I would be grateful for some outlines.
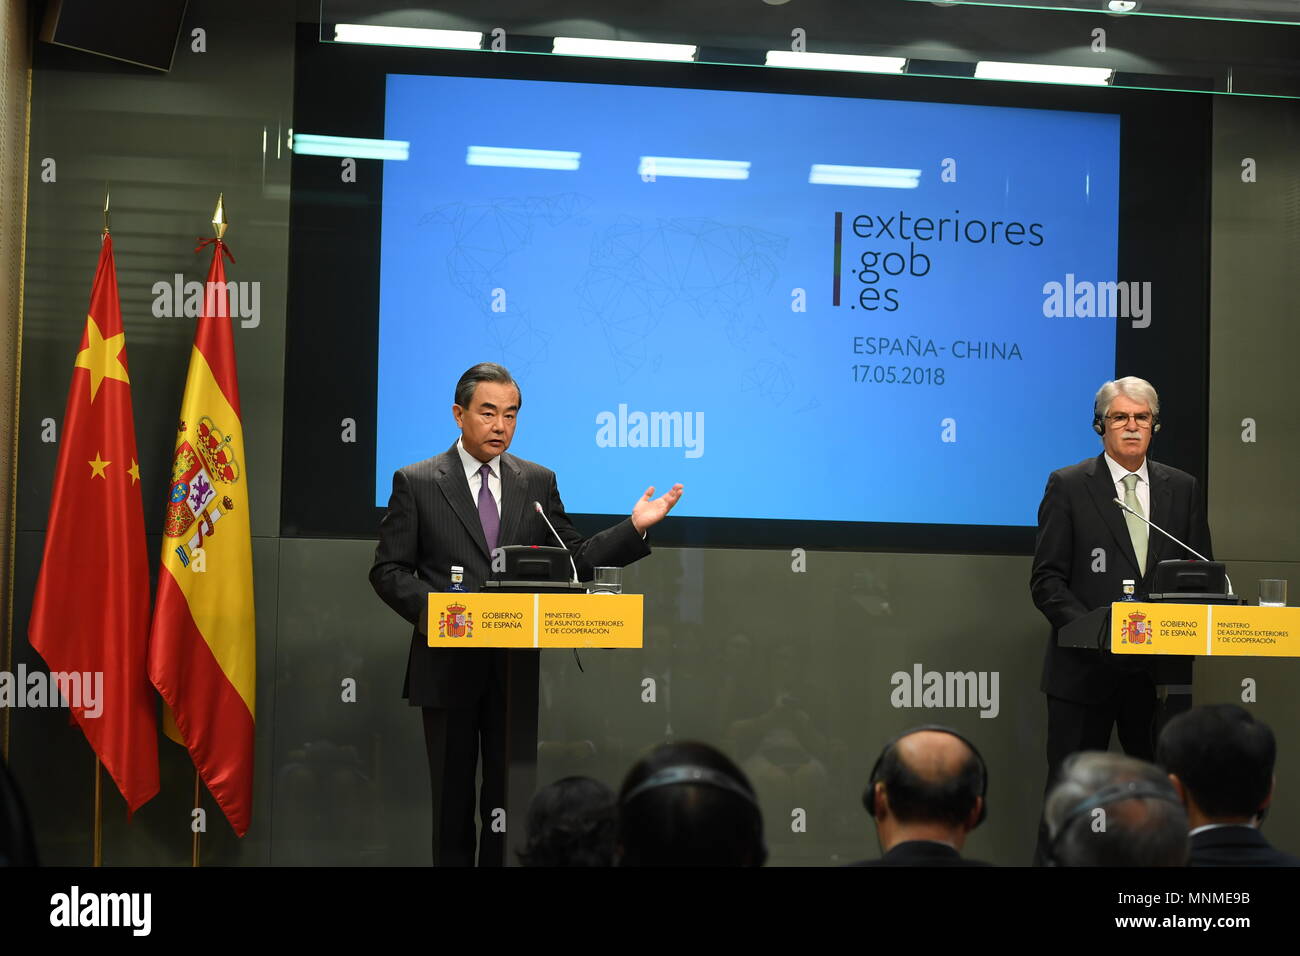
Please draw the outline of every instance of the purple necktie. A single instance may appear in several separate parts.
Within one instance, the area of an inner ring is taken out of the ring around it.
[[[491,472],[490,466],[485,464],[480,468],[481,484],[478,499],[478,510],[489,552],[494,551],[497,547],[499,533],[500,519],[489,483]]]

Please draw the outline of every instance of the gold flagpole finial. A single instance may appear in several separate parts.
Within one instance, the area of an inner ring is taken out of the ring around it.
[[[224,195],[222,192],[218,198],[216,207],[213,216],[212,223],[217,240],[223,239],[228,223],[224,208]]]
[[[110,190],[107,181],[105,187],[105,194],[103,210],[104,222],[103,235],[107,236],[110,231]]]

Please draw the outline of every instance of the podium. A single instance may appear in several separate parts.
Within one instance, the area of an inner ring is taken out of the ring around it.
[[[643,594],[587,594],[585,586],[529,581],[492,583],[481,592],[433,592],[428,597],[428,643],[430,647],[535,649],[554,648],[641,648],[643,639]]]
[[[1300,608],[1190,603],[1122,602],[1111,605],[1109,635],[1111,651],[1116,654],[1159,655],[1300,657]]]
[[[639,648],[643,646],[643,594],[586,594],[586,586],[561,583],[510,580],[491,583],[480,592],[435,592],[428,595],[427,639],[430,647],[501,649],[505,655],[506,742],[504,755],[506,787],[504,865],[516,865],[513,849],[522,846],[527,807],[537,789],[539,660],[538,649],[570,648]]]
[[[1238,597],[1222,595],[1178,594],[1179,601],[1150,600],[1142,602],[1119,602],[1093,610],[1058,630],[1058,646],[1100,650],[1107,647],[1114,654],[1189,657],[1234,656],[1300,657],[1300,607],[1260,607],[1241,604]],[[1191,686],[1160,681],[1157,667],[1157,693],[1161,701],[1156,726],[1162,726],[1170,717],[1191,707]]]

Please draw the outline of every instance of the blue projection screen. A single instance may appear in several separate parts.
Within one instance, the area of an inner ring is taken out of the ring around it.
[[[1108,114],[766,93],[392,74],[387,79],[385,138],[409,142],[409,159],[384,164],[375,503],[385,505],[394,469],[445,450],[457,437],[450,410],[459,373],[479,361],[502,362],[521,383],[524,402],[511,452],[554,468],[571,512],[625,515],[645,486],[683,482],[688,490],[674,514],[703,517],[1031,526],[1049,471],[1097,453],[1095,435],[1062,424],[1086,420],[1095,388],[1114,375],[1120,120]]]

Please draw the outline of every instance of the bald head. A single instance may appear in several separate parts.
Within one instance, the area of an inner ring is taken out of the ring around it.
[[[956,736],[939,731],[925,730],[910,734],[897,741],[896,746],[899,760],[920,779],[930,784],[939,784],[960,775],[964,766],[975,758],[970,746]]]
[[[932,823],[971,827],[980,805],[983,780],[978,756],[967,743],[954,734],[938,730],[917,730],[898,739],[886,748],[873,783],[883,798],[877,802],[877,818],[883,810],[900,823]]]

